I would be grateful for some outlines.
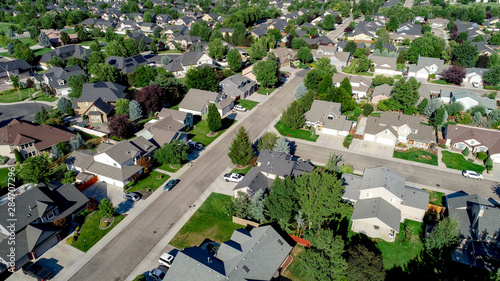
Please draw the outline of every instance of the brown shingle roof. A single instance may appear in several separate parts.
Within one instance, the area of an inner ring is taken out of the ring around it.
[[[494,130],[470,127],[458,125],[448,125],[447,130],[447,139],[449,139],[454,143],[462,142],[466,140],[473,139],[477,140],[483,145],[487,147],[490,154],[495,154],[500,152],[500,132]]]

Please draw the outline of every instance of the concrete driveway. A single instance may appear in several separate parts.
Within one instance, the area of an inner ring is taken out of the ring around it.
[[[121,214],[127,213],[135,204],[139,204],[145,201],[141,200],[137,202],[128,201],[123,198],[124,193],[123,188],[106,183],[101,181],[94,184],[82,192],[84,195],[90,198],[94,197],[96,200],[100,201],[105,198],[109,199],[117,209],[117,212]]]
[[[353,139],[353,141],[349,149],[351,151],[360,153],[364,153],[369,155],[386,157],[390,157],[393,155],[394,147],[395,146],[390,145],[386,145],[368,141],[357,139]]]

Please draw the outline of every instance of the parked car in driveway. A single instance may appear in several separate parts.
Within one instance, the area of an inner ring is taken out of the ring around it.
[[[28,262],[25,266],[22,267],[22,272],[27,275],[32,277],[39,281],[48,280],[52,277],[53,273],[44,267],[37,263]]]
[[[246,108],[240,105],[236,105],[235,104],[234,109],[238,111],[246,112],[247,110]]]
[[[158,261],[159,261],[159,263],[167,267],[170,267],[174,259],[174,256],[168,253],[163,253],[160,257]]]
[[[178,179],[174,179],[170,180],[166,185],[165,184],[164,191],[169,191],[179,183],[181,181]]]
[[[135,202],[139,201],[141,199],[142,195],[140,193],[136,192],[132,192],[128,193],[125,193],[123,197],[128,200]]]
[[[462,173],[463,176],[467,178],[471,178],[479,180],[481,180],[483,179],[483,175],[475,171],[469,170],[464,170]]]
[[[227,182],[231,181],[234,182],[240,182],[244,177],[243,175],[236,173],[228,173],[224,175],[224,180]]]
[[[204,145],[200,143],[192,141],[191,140],[188,144],[190,148],[196,150],[201,151],[204,147]]]
[[[160,267],[154,269],[150,271],[149,276],[152,280],[157,281],[162,281],[165,276],[169,268],[163,265],[158,266]]]

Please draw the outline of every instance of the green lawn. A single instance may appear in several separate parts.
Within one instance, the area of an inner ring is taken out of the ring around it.
[[[18,25],[16,24],[9,23],[3,22],[1,23],[0,24],[0,31],[3,31],[7,36],[9,28],[12,25]]]
[[[150,171],[145,177],[140,179],[137,184],[134,185],[125,191],[128,193],[131,192],[136,192],[147,188],[151,188],[154,191],[160,187],[168,178],[169,180],[169,176],[155,171]],[[162,176],[161,179],[157,179],[158,174]]]
[[[453,83],[450,83],[442,79],[437,80],[431,81],[432,83],[446,85],[453,85]]]
[[[235,168],[233,170],[232,169],[230,173],[237,173],[241,174],[246,175],[252,167],[253,166],[249,166],[243,169],[239,169]]]
[[[51,51],[53,49],[49,48],[45,48],[41,49],[37,49],[36,51],[34,51],[35,56],[40,56],[46,53]]]
[[[288,278],[288,280],[299,281],[304,281],[308,280],[307,276],[305,275],[303,270],[300,270],[300,261],[299,256],[305,251],[305,247],[298,244],[293,248],[293,249],[291,253],[293,260],[289,265],[283,274],[284,277]]]
[[[201,142],[204,146],[208,146],[210,144],[221,135],[232,125],[236,122],[235,120],[231,120],[231,119],[226,118],[222,120],[222,128],[217,131],[217,135],[212,137],[206,135],[210,132],[210,131],[208,127],[208,123],[207,120],[203,120],[199,122],[194,126],[193,130],[189,131],[188,135],[194,135],[191,139],[196,142]]]
[[[267,95],[272,93],[275,89],[276,88],[272,88],[266,89],[265,87],[261,87],[257,92],[258,94]]]
[[[38,92],[40,93],[36,94],[34,99],[37,101],[42,101],[53,102],[57,100],[58,100],[58,98],[54,96],[51,96],[47,97],[43,92]]]
[[[2,196],[7,193],[8,188],[7,190],[8,172],[9,172],[8,168],[4,168],[0,169],[0,196]]]
[[[293,138],[296,138],[305,140],[315,142],[319,136],[317,134],[311,135],[311,132],[307,130],[297,129],[292,129],[283,123],[281,122],[277,122],[279,123],[276,123],[275,127],[281,135],[286,136]]]
[[[173,173],[177,172],[183,165],[179,165],[175,164],[171,165],[172,164],[164,164],[158,167],[158,168],[165,171]],[[171,167],[175,167],[177,169],[175,169]]]
[[[370,116],[375,117],[380,117],[381,113],[382,112],[372,112],[370,115]]]
[[[248,110],[250,110],[252,109],[259,104],[259,102],[248,100],[240,100],[236,103],[242,106]]]
[[[485,168],[484,166],[472,163],[465,159],[463,155],[458,153],[454,153],[447,151],[442,151],[442,160],[446,165],[448,168],[460,170],[472,170],[481,173],[483,172]]]
[[[412,161],[423,163],[437,166],[438,164],[438,157],[435,155],[429,152],[420,150],[413,150],[415,151],[405,152],[394,151],[393,156],[395,158],[397,158]],[[427,158],[430,157],[430,159]]]
[[[210,239],[218,243],[221,243],[230,239],[234,230],[241,228],[245,228],[243,226],[232,222],[232,217],[228,215],[224,208],[225,204],[232,204],[232,197],[230,196],[217,193],[212,193],[188,221],[175,236],[170,242],[170,244],[177,248],[181,249],[194,246],[198,246],[206,239]]]
[[[443,206],[443,198],[445,195],[444,193],[430,190],[424,189],[422,189],[428,192],[430,194],[429,199],[429,203],[432,204],[436,205]]]
[[[112,226],[106,229],[102,230],[99,228],[100,220],[102,216],[99,211],[89,215],[88,215],[83,225],[82,224],[80,235],[77,241],[72,244],[72,246],[84,252],[86,252],[117,225],[121,221],[124,219],[124,215],[119,215],[114,218],[114,221]]]
[[[30,96],[30,92],[34,94],[35,90],[26,88],[19,91],[14,91],[5,95],[0,94],[0,103],[12,103],[22,101],[29,98]]]
[[[7,57],[13,57],[13,55],[12,55],[7,52],[0,52],[0,56]]]
[[[181,51],[175,50],[166,50],[168,51],[163,51],[157,53],[159,54],[174,53],[181,53]]]
[[[420,238],[420,234],[422,230],[422,223],[409,220],[405,220],[405,221],[411,229],[412,236],[409,241],[406,242],[404,241],[403,224],[400,225],[400,233],[397,234],[394,242],[387,242],[380,239],[377,245],[378,248],[381,252],[384,263],[385,269],[390,269],[396,267],[402,267],[411,260],[417,257],[423,248],[423,244]]]

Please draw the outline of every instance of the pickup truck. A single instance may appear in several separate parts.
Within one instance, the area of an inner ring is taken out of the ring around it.
[[[36,263],[28,262],[22,269],[23,273],[34,278],[39,281],[43,281],[48,280],[52,277],[53,274],[49,270],[42,266]]]
[[[227,182],[231,181],[234,182],[240,182],[243,178],[244,176],[240,174],[236,173],[228,173],[224,175],[224,180]]]

